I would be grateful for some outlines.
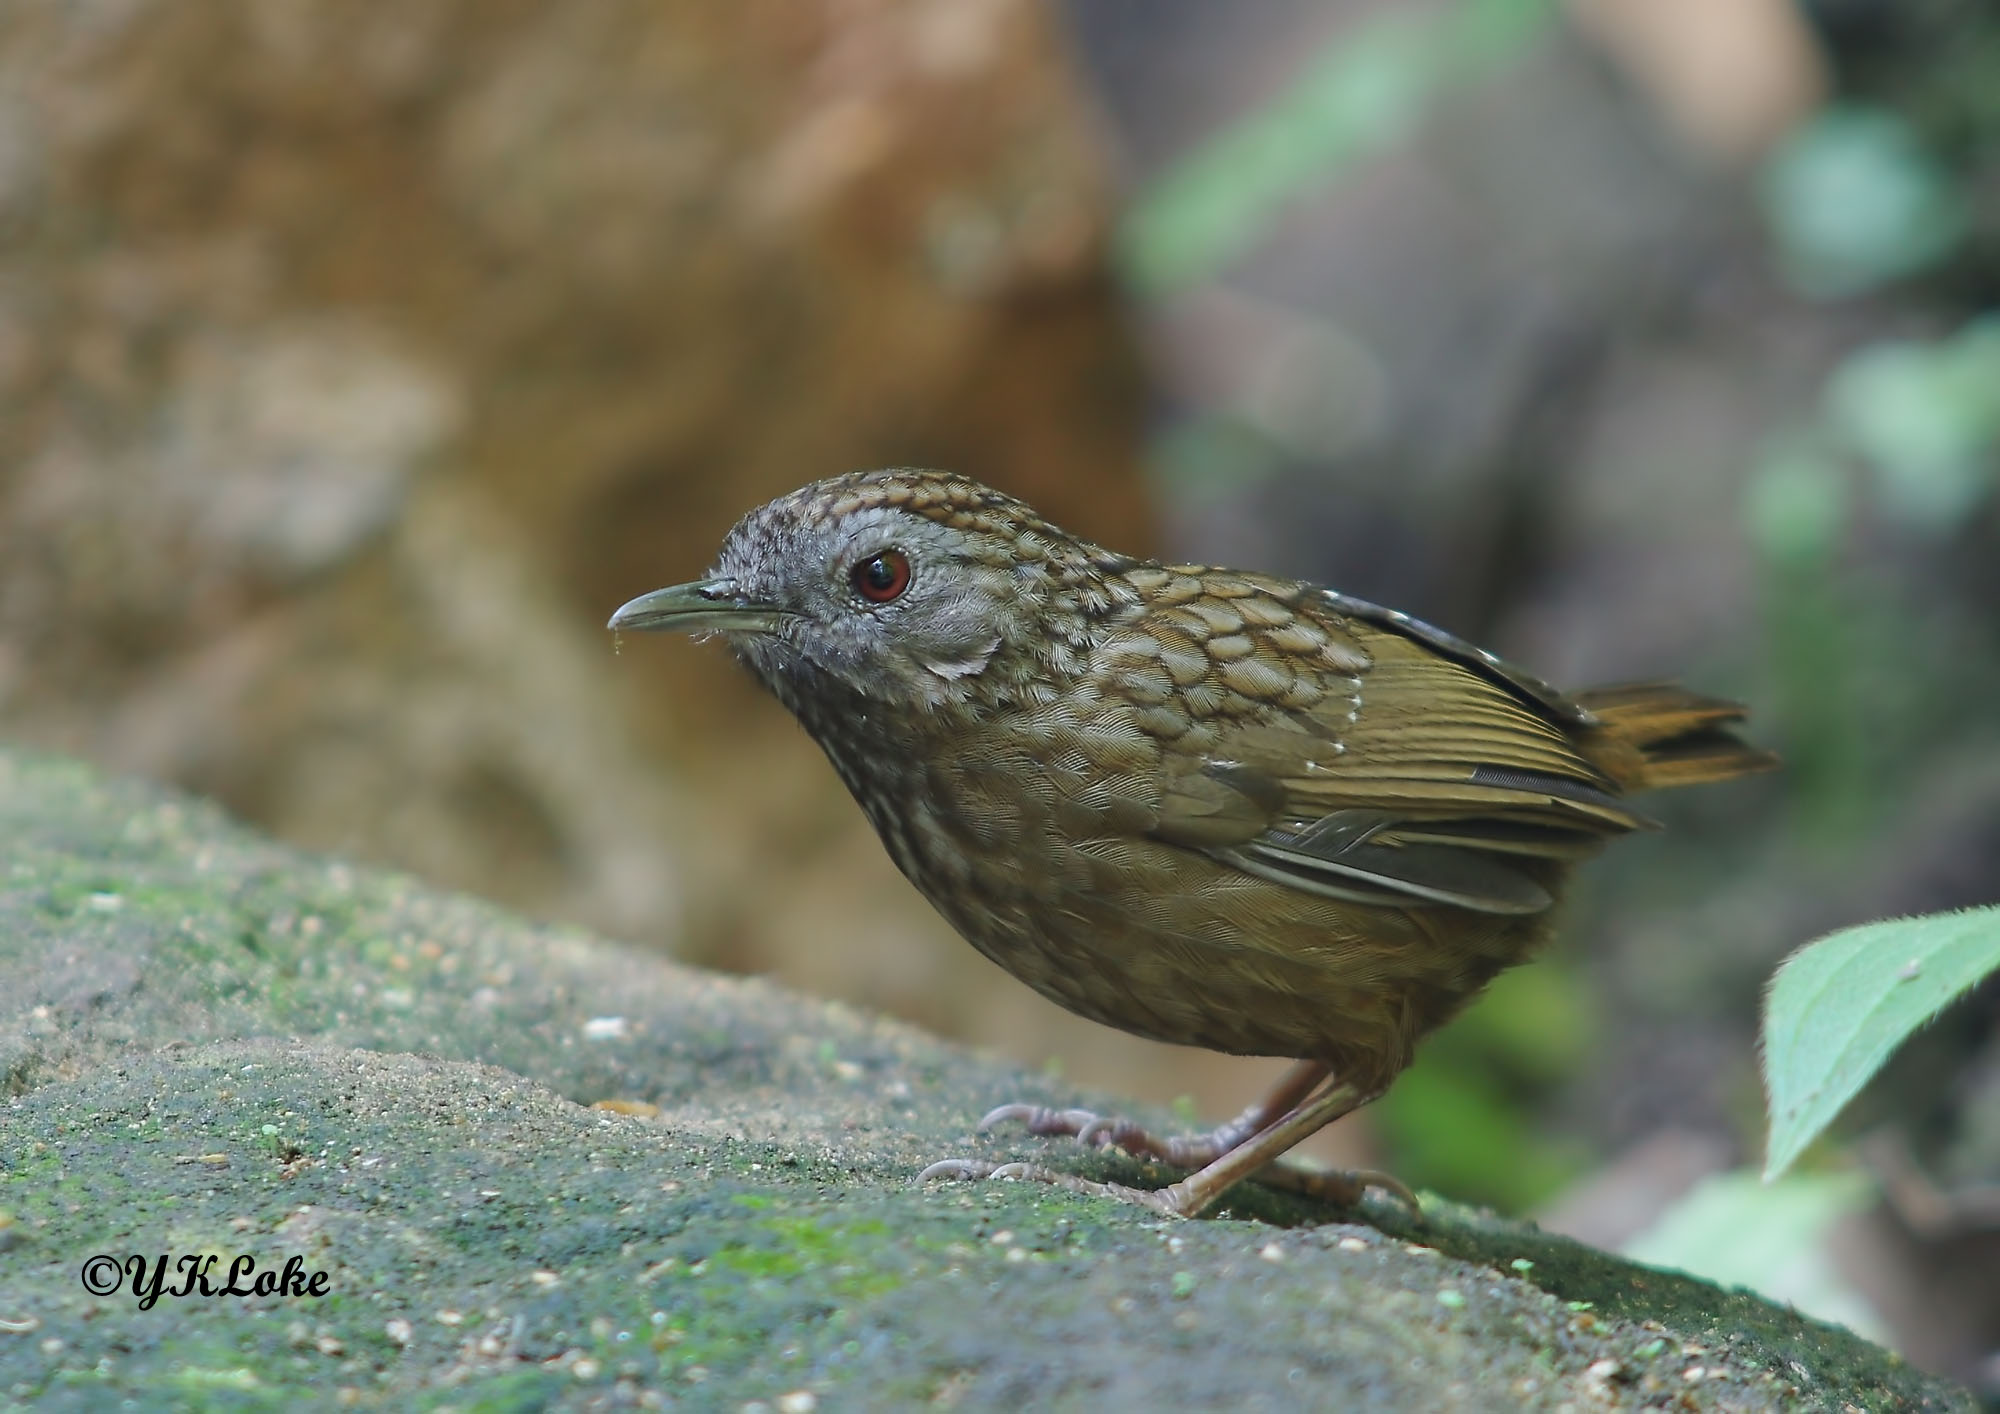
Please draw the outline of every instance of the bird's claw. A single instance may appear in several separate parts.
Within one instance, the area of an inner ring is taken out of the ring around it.
[[[979,1132],[986,1132],[999,1125],[1018,1121],[1032,1134],[1045,1136],[1078,1134],[1081,1129],[1102,1122],[1095,1112],[1081,1109],[1059,1109],[1025,1103],[1010,1103],[995,1108],[982,1117],[978,1125]]]
[[[999,1165],[971,1159],[945,1159],[930,1164],[917,1175],[917,1182],[922,1183],[937,1181],[975,1181],[991,1177]]]
[[[1368,1189],[1374,1188],[1385,1192],[1406,1206],[1414,1217],[1422,1218],[1422,1206],[1414,1192],[1394,1175],[1378,1170],[1326,1170],[1308,1169],[1285,1163],[1274,1163],[1253,1176],[1252,1181],[1344,1207],[1358,1207]]]
[[[1362,1194],[1369,1188],[1381,1189],[1406,1206],[1414,1217],[1421,1219],[1423,1215],[1422,1204],[1413,1190],[1394,1175],[1378,1170],[1361,1169],[1342,1172],[1339,1176],[1353,1185],[1355,1192],[1353,1203],[1358,1203]]]
[[[982,1133],[1007,1122],[1019,1122],[1032,1134],[1043,1137],[1070,1136],[1089,1148],[1117,1147],[1136,1157],[1159,1159],[1179,1167],[1197,1168],[1211,1161],[1227,1148],[1218,1140],[1240,1138],[1226,1130],[1213,1135],[1160,1138],[1133,1120],[1118,1116],[1101,1115],[1085,1109],[1059,1109],[1022,1103],[998,1106],[982,1118],[978,1127]]]
[[[1114,1116],[1099,1116],[1093,1115],[1073,1132],[1078,1143],[1094,1147],[1124,1147],[1121,1137],[1136,1131],[1143,1134],[1133,1122]]]

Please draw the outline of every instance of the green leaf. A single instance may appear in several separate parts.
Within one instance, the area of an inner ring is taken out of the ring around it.
[[[2000,968],[2000,906],[1868,924],[1832,934],[1798,950],[1778,969],[1766,998],[1762,1049],[1771,1125],[1764,1176],[1767,1182],[1781,1174],[1883,1065],[1894,1050],[1949,1003]]]

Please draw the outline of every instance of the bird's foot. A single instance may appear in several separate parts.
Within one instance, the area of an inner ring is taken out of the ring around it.
[[[1115,1183],[1097,1181],[1026,1162],[995,1163],[965,1159],[950,1159],[931,1164],[918,1175],[918,1181],[1012,1179],[1047,1183],[1067,1191],[1137,1204],[1168,1216],[1193,1217],[1220,1195],[1220,1191],[1187,1180],[1158,1189],[1143,1189]],[[1329,1171],[1311,1170],[1284,1163],[1271,1163],[1253,1175],[1256,1182],[1345,1207],[1356,1207],[1369,1187],[1386,1191],[1408,1206],[1413,1215],[1421,1217],[1421,1205],[1413,1192],[1395,1176],[1375,1170]]]
[[[1248,1137],[1240,1120],[1204,1135],[1159,1137],[1135,1121],[1117,1116],[1105,1116],[1083,1109],[1057,1109],[1022,1103],[999,1106],[981,1118],[978,1127],[982,1133],[1005,1123],[1019,1122],[1032,1134],[1043,1136],[1074,1136],[1080,1143],[1095,1147],[1115,1146],[1136,1157],[1152,1157],[1177,1167],[1200,1168],[1212,1162]]]
[[[1251,1181],[1345,1207],[1358,1207],[1365,1192],[1372,1188],[1388,1193],[1408,1208],[1413,1217],[1422,1218],[1421,1203],[1413,1191],[1397,1177],[1384,1171],[1368,1169],[1342,1170],[1317,1170],[1283,1162],[1274,1162],[1252,1174]]]
[[[1194,1170],[1185,1179],[1159,1190],[1144,1190],[1086,1180],[1027,1164],[992,1164],[956,1159],[929,1166],[922,1178],[1021,1177],[1054,1183],[1069,1190],[1132,1201],[1175,1216],[1193,1216],[1220,1199],[1235,1183],[1250,1180],[1345,1206],[1356,1206],[1369,1187],[1383,1188],[1401,1200],[1421,1221],[1421,1207],[1411,1190],[1391,1175],[1374,1171],[1316,1171],[1281,1162],[1281,1154],[1378,1093],[1333,1079],[1325,1061],[1295,1061],[1270,1093],[1229,1123],[1206,1135],[1160,1138],[1132,1121],[1098,1116],[1091,1111],[1015,1104],[998,1107],[980,1121],[982,1131],[1005,1122],[1020,1122],[1037,1135],[1070,1135],[1089,1145],[1114,1145],[1135,1155]]]

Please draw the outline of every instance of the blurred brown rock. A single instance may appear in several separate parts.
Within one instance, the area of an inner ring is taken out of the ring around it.
[[[770,970],[985,1040],[1046,1021],[990,1009],[991,975],[899,881],[813,747],[712,648],[648,644],[618,656],[599,625],[623,597],[699,571],[737,513],[810,477],[869,463],[945,464],[1021,493],[1076,529],[1140,550],[1152,536],[1136,465],[1136,363],[1101,257],[1107,204],[1091,125],[1041,6],[1028,0],[560,4],[549,0],[405,0],[405,4],[37,1],[0,9],[0,732],[195,787],[292,840],[390,861],[452,885],[734,966]]]

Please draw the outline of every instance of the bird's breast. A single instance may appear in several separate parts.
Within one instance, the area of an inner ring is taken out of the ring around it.
[[[1119,838],[1145,833],[1157,817],[1160,772],[1159,751],[1140,731],[1114,714],[1081,712],[1072,700],[971,721],[911,750],[889,791],[864,780],[868,769],[842,765],[841,771],[905,873],[929,894],[966,894],[997,907],[1059,903],[1065,896],[1102,887],[1107,863],[1103,846]]]
[[[1245,1054],[1311,1056],[1386,1080],[1406,1059],[1414,1040],[1492,974],[1494,959],[1519,955],[1538,922],[1479,920],[1480,938],[1460,929],[1461,950],[1441,950],[1422,910],[1383,909],[1329,900],[1244,874],[1209,855],[1156,837],[1170,750],[1140,726],[1132,704],[1097,700],[1084,690],[1020,711],[929,725],[947,730],[885,742],[860,714],[812,729],[901,870],[963,937],[1018,979],[1070,1011],[1142,1036]]]

